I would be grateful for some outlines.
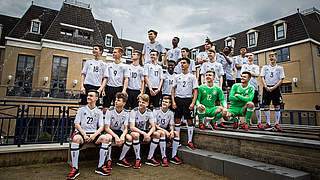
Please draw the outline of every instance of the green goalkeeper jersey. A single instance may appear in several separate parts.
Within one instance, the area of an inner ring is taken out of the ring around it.
[[[224,107],[228,106],[227,105],[223,92],[220,87],[219,87],[215,85],[212,87],[208,87],[205,83],[198,88],[198,96],[196,102],[197,107],[200,104],[204,105],[206,107],[215,107],[215,103],[218,99],[220,101],[222,106]]]
[[[231,106],[240,107],[242,107],[246,105],[247,103],[252,101],[254,96],[255,89],[252,85],[248,85],[246,88],[242,88],[241,83],[237,83],[232,86],[230,93],[229,98],[231,102]],[[235,96],[236,95],[238,96]]]

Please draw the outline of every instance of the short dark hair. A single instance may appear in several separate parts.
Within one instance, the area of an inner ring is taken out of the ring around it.
[[[215,76],[215,71],[211,70],[207,70],[209,71],[206,71],[206,73],[210,73],[210,72],[214,74]]]
[[[163,96],[162,100],[169,100],[170,104],[171,103],[171,99],[170,96],[166,96],[168,95],[164,96]]]
[[[180,42],[180,38],[178,37],[173,37],[175,38],[179,41],[177,42]]]
[[[173,64],[177,63],[175,61],[170,59],[170,60],[167,61],[167,65],[169,63],[175,63]]]
[[[215,53],[217,52],[213,49],[211,48],[207,51]]]
[[[152,29],[148,31],[148,33],[152,32],[153,33],[157,36],[158,32],[154,30],[152,30]]]
[[[190,49],[186,48],[188,47],[184,47],[180,50],[185,50],[186,52],[190,52]]]
[[[240,74],[248,74],[248,75],[250,79],[252,75],[251,74],[249,71],[245,71]]]
[[[205,42],[211,45],[212,46],[213,46],[213,42],[210,42],[212,41],[208,38],[206,38]]]
[[[243,48],[247,50],[247,47],[243,46],[242,47],[241,45],[240,50]]]
[[[125,92],[120,92],[116,93],[116,98],[121,99],[124,101],[122,102],[127,102],[128,98],[128,94]]]
[[[159,52],[157,50],[153,49],[150,51],[150,55],[152,52],[156,52],[158,56],[159,54]]]
[[[139,55],[140,57],[142,53],[140,53],[142,52],[138,50],[134,50],[133,53],[138,53]]]
[[[93,47],[98,47],[101,52],[102,54],[103,52],[103,46],[100,44],[94,44]]]
[[[88,93],[93,92],[94,92],[96,97],[99,97],[99,92],[97,90],[93,89],[89,89],[88,92]]]
[[[180,58],[180,61],[185,60],[187,61],[187,64],[190,64],[190,59],[188,58]]]

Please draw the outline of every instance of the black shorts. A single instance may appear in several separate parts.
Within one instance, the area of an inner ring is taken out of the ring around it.
[[[276,89],[271,92],[268,92],[264,87],[263,90],[263,104],[266,105],[270,105],[272,100],[272,104],[275,106],[280,105],[283,103],[281,94],[280,89],[280,87],[277,87]],[[272,87],[271,85],[270,87]]]
[[[175,97],[176,108],[175,110],[174,117],[177,118],[181,119],[183,115],[186,120],[193,119],[194,117],[194,110],[189,110],[189,107],[192,102],[192,98],[183,98]]]
[[[259,104],[260,103],[259,98],[259,92],[256,90],[255,89],[254,97],[252,101],[254,104]]]
[[[235,84],[235,80],[227,80],[226,83],[227,83],[226,85],[228,88],[229,86],[231,90],[231,87]]]
[[[72,140],[75,135],[80,135],[83,140],[84,143],[80,144],[79,148],[80,146],[80,148],[86,143],[83,135],[79,132],[74,132],[74,135],[72,136]],[[102,134],[98,134],[92,142],[96,145],[98,145],[96,143],[98,139],[101,135]],[[92,133],[88,133],[86,134],[90,134]]]
[[[241,83],[241,78],[236,78],[236,83]]]
[[[123,133],[123,131],[119,130],[111,130],[117,135],[120,139],[120,137]]]
[[[97,86],[95,86],[87,84],[84,84],[85,92],[85,94],[80,94],[80,99],[79,103],[80,105],[84,105],[88,104],[87,101],[88,90],[95,89],[93,90],[97,90],[101,87]],[[97,106],[101,105],[100,104],[99,99],[96,103]]]
[[[116,87],[106,86],[105,89],[106,96],[103,97],[103,105],[104,109],[106,107],[111,107],[109,106],[114,105],[115,97],[116,99],[116,93],[121,92],[122,92],[123,87],[122,86],[120,87]]]
[[[140,90],[135,90],[127,89],[128,99],[125,106],[125,109],[133,109],[138,106],[138,100],[137,98],[140,93]]]
[[[161,91],[155,96],[151,96],[149,88],[147,86],[146,90],[146,94],[150,95],[149,96],[149,107],[152,107],[153,105],[153,108],[160,107],[160,100],[162,96],[162,92]],[[158,89],[157,88],[153,88],[154,91]]]

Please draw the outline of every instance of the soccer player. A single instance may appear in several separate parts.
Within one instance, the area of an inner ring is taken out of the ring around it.
[[[190,59],[189,73],[191,73],[196,76],[196,72],[195,61],[192,59]],[[176,65],[174,71],[177,75],[178,74],[182,73],[181,64],[180,62],[181,58],[176,62]],[[185,47],[181,49],[182,58],[189,58],[189,54],[190,50],[187,48]]]
[[[187,58],[182,58],[181,63],[182,73],[175,76],[171,94],[172,103],[172,107],[175,111],[175,125],[176,131],[180,132],[180,127],[182,115],[187,120],[188,126],[188,141],[187,146],[188,148],[193,150],[194,148],[192,141],[194,127],[193,123],[195,102],[197,98],[198,94],[198,85],[196,77],[192,74],[190,74],[188,70],[190,65],[190,60]]]
[[[160,106],[159,101],[160,103],[161,94],[161,90],[163,82],[163,74],[162,67],[156,63],[158,58],[159,53],[155,50],[151,50],[150,54],[151,62],[152,63],[149,63],[145,64],[144,69],[144,78],[146,86],[146,94],[148,94],[150,98],[150,108],[158,107]]]
[[[204,63],[201,68],[200,70],[201,80],[201,84],[204,84],[205,82],[205,76],[206,72],[210,70],[215,72],[215,78],[214,83],[219,87],[222,89],[223,77],[222,77],[224,74],[223,68],[221,63],[217,62],[215,58],[216,57],[216,53],[215,50],[211,49],[209,49],[208,52],[209,61]]]
[[[178,59],[181,58],[181,50],[178,46],[178,44],[180,40],[178,37],[174,37],[172,40],[172,42],[173,48],[168,51],[168,53],[167,62],[168,60],[172,60],[176,62],[177,62]]]
[[[248,64],[244,64],[241,69],[241,73],[246,71],[251,73],[251,78],[249,82],[250,85],[254,86],[255,90],[254,95],[254,97],[252,101],[254,103],[255,107],[255,111],[258,122],[258,125],[257,125],[259,129],[262,129],[261,122],[261,115],[259,101],[259,87],[256,78],[260,77],[259,76],[259,66],[254,64],[254,56],[256,56],[252,53],[247,53],[248,59]]]
[[[106,75],[107,77],[107,69],[104,68],[105,62],[104,64],[102,55],[103,51],[103,46],[96,44],[94,45],[93,46],[93,51],[94,59],[86,61],[82,70],[80,84],[80,105],[86,105],[87,103],[87,97],[88,91],[89,89],[93,89],[98,91],[100,95],[104,88],[106,84],[107,80]]]
[[[235,130],[238,127],[237,116],[244,116],[246,117],[246,121],[243,127],[247,132],[249,129],[249,123],[253,114],[254,110],[254,104],[251,102],[254,96],[254,92],[255,90],[253,86],[248,84],[251,78],[251,73],[246,71],[241,73],[241,83],[237,83],[232,86],[230,93],[230,99],[231,103],[226,112],[224,109],[223,115],[224,115],[226,119],[235,121],[234,122],[234,126]]]
[[[276,52],[272,52],[269,54],[269,58],[270,64],[266,65],[263,66],[261,73],[263,87],[263,98],[264,110],[267,124],[264,127],[264,129],[269,128],[271,127],[270,122],[270,106],[271,100],[275,110],[275,126],[274,124],[275,129],[281,131],[281,129],[279,125],[280,113],[280,106],[282,103],[282,98],[280,90],[280,86],[282,82],[285,77],[284,71],[282,66],[277,65],[276,60],[277,62],[277,54]]]
[[[139,96],[139,106],[133,109],[130,113],[130,118],[129,122],[130,124],[131,135],[133,139],[133,146],[136,157],[135,165],[133,166],[136,170],[137,169],[141,167],[140,148],[140,140],[142,141],[149,142],[151,141],[150,146],[149,155],[148,155],[146,164],[150,164],[154,166],[158,166],[161,164],[155,160],[152,156],[152,155],[158,144],[159,143],[160,135],[158,132],[154,132],[155,130],[155,121],[151,110],[147,108],[149,103],[149,96],[146,94],[142,94],[144,95]]]
[[[121,146],[125,143],[125,144],[122,151],[124,151],[129,147],[132,145],[132,138],[130,134],[128,134],[129,112],[123,108],[127,102],[128,96],[126,93],[118,92],[116,95],[115,106],[108,109],[105,115],[105,129],[106,133],[110,136],[111,134],[111,139],[114,138],[115,144],[120,147]],[[110,170],[112,169],[111,150],[112,152],[111,146],[109,146],[107,160],[107,169]],[[120,156],[120,160],[117,162],[130,167],[132,166],[127,162],[125,158]]]
[[[159,54],[161,53],[165,53],[165,54],[161,62],[158,63],[161,65],[166,61],[168,54],[165,48],[157,41],[156,42],[156,38],[158,34],[159,33],[154,30],[149,30],[148,33],[148,37],[150,41],[150,42],[145,43],[143,47],[142,56],[142,65],[144,65],[151,62],[151,58],[150,56],[151,50],[156,50]]]
[[[88,104],[78,109],[74,123],[75,125],[75,132],[72,138],[71,148],[72,168],[71,172],[68,174],[67,179],[74,179],[80,174],[79,171],[78,162],[79,152],[81,147],[84,143],[88,143],[92,142],[97,145],[101,144],[100,149],[100,154],[98,168],[94,171],[97,173],[105,176],[111,174],[104,165],[105,159],[107,153],[108,147],[110,144],[111,139],[105,135],[101,135],[101,133],[104,129],[103,114],[101,110],[96,107],[96,101],[98,100],[99,94],[96,90],[88,90],[88,94],[87,99]]]
[[[175,75],[174,73],[175,63],[173,60],[168,60],[167,63],[167,72],[163,74],[163,84],[162,93],[162,97],[167,96],[171,96],[171,92],[173,84],[173,80]]]
[[[246,54],[247,50],[246,47],[241,47],[240,50],[240,55],[236,57],[235,64],[235,66],[237,70],[236,77],[236,83],[240,83],[241,81],[241,69],[243,64],[247,64],[248,60],[247,56],[246,58]]]
[[[133,63],[129,65],[129,69],[130,75],[128,81],[128,86],[127,90],[128,96],[128,101],[125,106],[126,109],[132,109],[138,106],[138,96],[143,94],[144,92],[144,77],[143,73],[144,69],[139,65],[139,61],[141,56],[141,52],[137,50],[134,50],[132,54],[132,59]]]
[[[208,54],[208,50],[212,48],[213,44],[208,37],[205,41],[205,50],[204,52],[200,52],[197,56],[197,61],[202,67],[202,64],[209,61],[209,58],[207,52]]]
[[[168,165],[166,154],[166,138],[168,138],[173,139],[172,150],[172,155],[170,161],[171,162],[178,165],[182,164],[182,162],[177,156],[177,152],[179,144],[180,138],[179,132],[175,131],[174,130],[174,114],[169,108],[171,105],[171,100],[170,96],[164,96],[162,100],[162,104],[161,108],[156,108],[153,112],[154,117],[156,121],[156,128],[158,133],[159,131],[160,135],[160,142],[159,144],[162,157],[162,161],[161,164],[163,167],[167,167]]]
[[[215,76],[215,72],[210,70],[206,72],[206,84],[201,85],[198,90],[198,97],[196,102],[197,112],[199,119],[199,127],[201,130],[205,130],[204,123],[204,118],[207,117],[214,117],[214,118],[210,123],[212,129],[218,130],[217,126],[216,121],[222,118],[222,113],[223,109],[227,107],[227,104],[222,91],[220,87],[216,86],[214,83]],[[218,99],[219,100],[222,106],[216,106],[215,103]]]
[[[115,47],[112,55],[115,61],[111,63],[107,63],[108,75],[107,74],[108,81],[107,79],[107,84],[103,93],[104,99],[103,97],[104,102],[103,103],[104,112],[114,103],[116,95],[117,92],[121,92],[125,93],[128,86],[128,79],[130,74],[127,65],[126,65],[121,62],[121,58],[123,53],[123,49],[120,47]]]

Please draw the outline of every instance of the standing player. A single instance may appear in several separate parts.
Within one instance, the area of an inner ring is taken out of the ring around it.
[[[209,61],[209,58],[207,52],[208,54],[208,50],[212,48],[213,44],[208,37],[205,41],[205,50],[204,52],[200,52],[197,57],[197,62],[201,65],[200,68],[202,65],[202,64]]]
[[[127,147],[132,145],[132,138],[130,134],[126,134],[128,133],[128,131],[129,113],[124,108],[126,102],[129,96],[125,93],[120,93],[119,91],[116,95],[115,106],[108,109],[105,115],[105,130],[108,135],[112,135],[110,139],[114,138],[115,142],[116,145],[120,147],[121,146],[125,143],[123,147],[124,150]],[[108,150],[107,165],[107,169],[109,170],[113,169],[112,168],[111,152],[112,150],[110,145]],[[132,166],[129,163],[128,164],[123,156],[120,160],[120,161],[126,165]]]
[[[115,61],[111,63],[107,63],[108,74],[107,77],[108,79],[106,87],[103,94],[104,96],[103,100],[104,100],[103,106],[104,110],[104,112],[113,104],[115,100],[115,96],[117,92],[121,92],[125,93],[128,86],[128,79],[130,74],[129,73],[127,65],[121,63],[121,58],[123,53],[123,49],[120,47],[115,47],[112,55]]]
[[[151,62],[151,58],[150,56],[151,50],[155,50],[159,53],[158,54],[162,53],[166,53],[165,54],[161,62],[158,63],[161,65],[166,61],[168,54],[165,48],[157,41],[156,42],[156,38],[158,34],[159,33],[153,30],[149,30],[148,33],[148,37],[150,41],[150,42],[145,43],[143,47],[142,56],[142,65],[144,65]]]
[[[126,109],[132,109],[138,106],[138,96],[143,94],[144,92],[144,78],[143,74],[144,68],[139,65],[140,55],[141,57],[141,52],[137,50],[135,50],[132,54],[132,59],[133,63],[129,65],[129,69],[130,75],[128,81],[128,87],[127,91],[128,95],[128,101],[125,106]]]
[[[159,107],[160,106],[159,104],[161,96],[161,90],[163,82],[163,74],[162,67],[156,63],[158,58],[159,53],[155,50],[151,50],[150,54],[151,62],[152,63],[149,63],[145,64],[144,69],[144,78],[147,89],[146,90],[146,94],[148,94],[150,98],[150,105],[151,109],[155,107]]]
[[[261,117],[259,101],[259,87],[256,78],[260,77],[259,76],[259,66],[254,64],[254,54],[252,53],[247,53],[248,59],[248,64],[244,64],[241,69],[241,73],[246,71],[251,73],[251,78],[249,82],[250,85],[254,86],[255,90],[254,95],[254,97],[252,101],[254,103],[255,107],[255,111],[258,122],[258,125],[257,125],[259,129],[262,129],[261,122]]]
[[[100,150],[100,154],[98,168],[94,171],[97,173],[105,176],[111,174],[104,165],[105,159],[110,141],[111,141],[110,137],[100,134],[104,129],[103,115],[101,110],[96,107],[96,102],[98,99],[99,93],[95,90],[88,90],[88,94],[87,99],[88,105],[82,107],[78,109],[74,123],[75,125],[75,133],[72,139],[71,147],[72,169],[70,173],[68,174],[67,179],[74,179],[80,174],[79,171],[78,164],[79,152],[81,147],[84,143],[88,143],[92,142],[97,145],[101,145]]]
[[[196,72],[195,61],[192,59],[190,59],[189,73],[191,73],[196,76]],[[182,73],[181,64],[180,62],[181,58],[176,62],[176,66],[174,70],[174,71],[176,74],[180,74]],[[189,54],[190,50],[187,48],[185,47],[181,49],[182,58],[189,58]]]
[[[171,105],[171,100],[170,96],[164,96],[162,100],[162,104],[161,108],[156,108],[153,112],[154,117],[156,121],[156,128],[158,133],[159,131],[160,135],[160,142],[159,144],[162,157],[162,161],[161,165],[165,167],[167,167],[168,166],[166,154],[166,138],[168,138],[173,139],[172,150],[172,155],[170,161],[171,162],[178,165],[182,164],[182,162],[177,156],[177,152],[179,144],[180,138],[179,132],[175,131],[174,130],[174,114],[169,108]]]
[[[196,77],[192,74],[190,74],[188,70],[190,65],[190,60],[187,58],[182,58],[181,62],[182,74],[179,74],[175,76],[174,80],[174,84],[173,84],[171,97],[172,101],[172,107],[175,111],[175,122],[176,130],[180,133],[180,129],[181,119],[183,115],[186,120],[187,118],[188,128],[188,142],[187,147],[193,150],[194,148],[192,141],[194,127],[193,123],[195,102],[197,98],[198,94],[198,85]]]
[[[244,116],[246,117],[246,121],[244,125],[244,128],[247,132],[249,129],[249,123],[253,114],[254,110],[254,104],[251,102],[254,96],[254,92],[255,90],[253,86],[248,84],[251,78],[251,73],[246,71],[241,74],[241,83],[237,83],[233,85],[231,90],[230,93],[230,99],[231,103],[227,111],[224,111],[223,113],[226,119],[233,120],[234,122],[234,126],[235,130],[238,127],[237,116]]]
[[[199,119],[199,127],[201,130],[205,130],[204,123],[204,118],[207,117],[214,117],[214,118],[210,123],[212,129],[218,130],[217,126],[216,121],[222,118],[222,113],[223,109],[227,107],[227,103],[226,102],[222,91],[219,87],[214,84],[215,75],[214,71],[210,70],[206,72],[206,84],[201,85],[199,88],[198,93],[198,97],[196,103],[197,111]],[[215,103],[218,99],[219,100],[222,106],[216,106]]]
[[[104,64],[102,55],[103,51],[103,46],[99,45],[93,45],[93,51],[94,59],[86,61],[82,70],[80,84],[80,105],[86,105],[87,103],[87,97],[88,91],[89,89],[93,89],[98,91],[100,95],[104,88],[106,84],[107,80],[106,75],[107,77],[107,69],[104,68]]]
[[[285,77],[283,67],[276,64],[277,59],[277,55],[276,52],[271,52],[269,55],[270,64],[268,65],[264,65],[261,72],[262,81],[263,87],[264,85],[263,92],[263,101],[265,114],[267,123],[264,127],[264,129],[269,128],[271,127],[270,122],[270,104],[272,100],[272,103],[275,108],[275,123],[274,127],[279,131],[281,131],[281,129],[279,125],[280,115],[280,106],[282,102],[282,98],[280,90],[280,86],[282,82]]]
[[[214,83],[219,87],[222,89],[223,77],[222,77],[224,74],[223,68],[221,63],[218,63],[215,58],[216,54],[215,50],[211,49],[209,49],[208,52],[209,61],[203,64],[200,70],[201,80],[201,84],[204,84],[205,82],[205,76],[206,72],[210,70],[215,72],[215,78]]]
[[[167,72],[163,74],[163,84],[162,93],[162,97],[167,96],[171,96],[171,92],[173,84],[173,80],[175,75],[174,73],[175,63],[173,60],[168,60],[167,63]]]
[[[181,40],[177,37],[174,37],[172,40],[172,42],[173,48],[168,51],[168,55],[167,62],[168,60],[172,60],[176,62],[177,62],[178,59],[181,58],[181,50],[178,46],[179,40]]]
[[[246,54],[247,50],[246,47],[241,47],[240,50],[240,55],[236,57],[235,64],[235,66],[237,70],[236,77],[236,83],[240,83],[241,81],[241,69],[243,64],[247,64],[248,60],[247,56],[246,58]]]

